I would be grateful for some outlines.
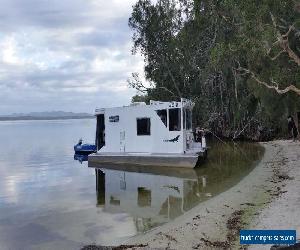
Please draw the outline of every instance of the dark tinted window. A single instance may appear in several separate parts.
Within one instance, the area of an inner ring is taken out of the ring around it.
[[[181,129],[181,109],[177,108],[173,108],[175,109],[169,109],[169,131],[180,131]]]
[[[186,112],[186,129],[191,129],[192,127],[192,111],[189,109],[187,109]]]
[[[167,127],[167,110],[165,109],[163,110],[156,110],[157,115],[158,115],[163,123],[164,123],[165,127]]]
[[[183,111],[183,129],[186,129],[186,109],[181,110]]]
[[[150,129],[151,127],[150,118],[137,118],[137,135],[150,135]]]

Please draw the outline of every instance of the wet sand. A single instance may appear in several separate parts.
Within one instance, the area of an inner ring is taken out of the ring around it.
[[[299,238],[300,222],[299,218],[300,210],[300,143],[288,141],[274,141],[266,143],[262,143],[266,150],[263,158],[253,171],[236,185],[228,190],[200,204],[182,216],[173,221],[144,234],[136,236],[123,244],[137,245],[141,244],[147,249],[151,248],[192,249],[231,249],[240,248],[239,241],[239,229],[297,229],[297,238]],[[270,245],[259,245],[257,246],[247,246],[251,249],[270,249]]]
[[[251,228],[256,229],[295,229],[297,232],[297,239],[300,240],[300,167],[300,142],[295,143],[283,141],[278,141],[277,143],[280,151],[279,154],[280,162],[271,163],[276,178],[272,179],[275,189],[275,197],[255,218],[251,224]],[[249,249],[270,249],[270,246],[253,246],[255,245],[249,247]]]

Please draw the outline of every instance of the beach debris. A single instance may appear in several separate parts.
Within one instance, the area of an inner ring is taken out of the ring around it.
[[[232,242],[234,242],[237,238],[241,229],[242,225],[242,216],[244,213],[244,211],[242,210],[235,210],[237,211],[233,212],[231,216],[228,220],[226,225],[228,230],[227,237],[227,241],[231,243]]]
[[[278,178],[282,180],[294,180],[294,177],[291,177],[286,174],[281,174],[276,176],[278,177]]]
[[[198,215],[194,217],[193,216],[193,220],[197,220],[202,218],[200,217],[202,216]]]
[[[194,249],[199,249],[203,244],[208,247],[212,248],[223,249],[231,249],[238,236],[242,226],[242,216],[245,212],[242,210],[238,210],[234,212],[233,212],[229,219],[228,220],[226,225],[228,230],[226,237],[227,240],[223,241],[212,241],[208,239],[203,238],[203,236],[200,240],[204,243],[200,243],[192,247]]]
[[[241,205],[252,206],[257,206],[253,203],[247,203],[249,202],[245,203],[241,203]]]
[[[178,242],[175,238],[167,234],[161,234],[164,236],[170,241],[173,241]]]
[[[148,244],[139,244],[135,245],[127,245],[113,246],[109,246],[93,245],[89,245],[85,246],[80,250],[119,250],[132,249],[136,249],[143,248],[148,246]]]
[[[204,242],[203,243],[207,246],[221,249],[229,249],[230,247],[229,243],[226,241],[211,241],[204,238],[199,239]],[[199,245],[193,246],[194,249],[198,249],[201,245],[202,244],[197,244]]]

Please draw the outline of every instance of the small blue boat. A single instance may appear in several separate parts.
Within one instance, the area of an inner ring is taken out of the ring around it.
[[[81,138],[79,141],[74,147],[75,154],[86,155],[93,153],[97,151],[96,146],[97,145],[89,144],[83,144],[82,145],[83,141]]]

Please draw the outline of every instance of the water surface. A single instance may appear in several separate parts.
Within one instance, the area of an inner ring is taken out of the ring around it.
[[[95,243],[105,245],[117,244],[130,237],[176,218],[201,202],[210,198],[229,188],[238,182],[251,171],[263,154],[263,149],[258,145],[245,143],[236,145],[217,143],[211,144],[208,161],[198,169],[181,171],[174,169],[165,171],[140,168],[120,169],[114,169],[100,165],[101,169],[87,168],[87,162],[74,161],[73,146],[80,137],[90,142],[94,142],[95,126],[95,120],[65,120],[63,121],[30,121],[0,122],[0,245],[2,249],[78,249],[85,244]]]

